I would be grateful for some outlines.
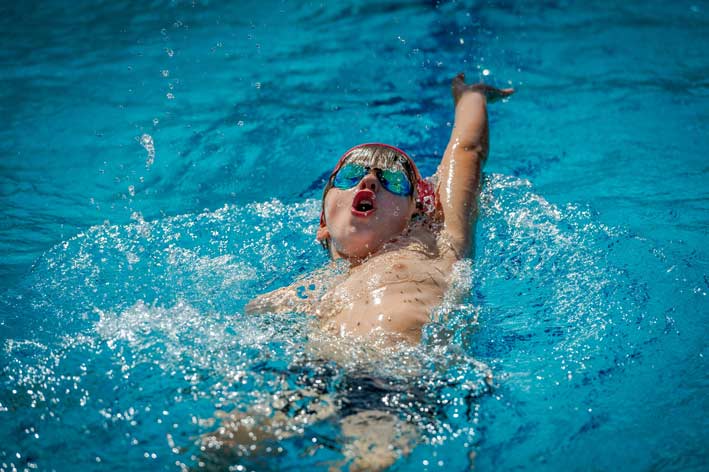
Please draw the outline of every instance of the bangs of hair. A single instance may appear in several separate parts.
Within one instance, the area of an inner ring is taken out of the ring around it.
[[[359,164],[367,167],[394,170],[404,170],[408,172],[410,167],[408,159],[397,151],[388,147],[375,145],[369,145],[356,148],[345,157],[345,162]]]
[[[393,170],[403,170],[413,187],[415,187],[416,183],[416,176],[409,159],[395,150],[386,146],[373,144],[354,148],[344,159],[344,163],[352,163],[361,165],[366,167]],[[333,174],[329,180],[323,193],[323,202],[326,194],[332,186],[335,175]]]

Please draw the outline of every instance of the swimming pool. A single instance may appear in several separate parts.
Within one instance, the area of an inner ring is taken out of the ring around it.
[[[491,3],[365,2],[342,5],[248,2],[234,6],[173,2],[110,5],[49,3],[1,6],[0,185],[0,281],[0,469],[165,469],[195,466],[201,459],[194,439],[213,428],[214,409],[253,404],[277,389],[299,382],[289,369],[311,336],[306,316],[243,317],[243,306],[254,294],[281,286],[325,263],[325,255],[313,240],[323,180],[342,151],[356,143],[373,140],[398,144],[415,158],[424,175],[432,173],[450,132],[449,80],[457,71],[518,90],[509,102],[491,107],[491,153],[486,169],[474,264],[461,265],[458,281],[469,296],[444,310],[427,329],[421,348],[395,353],[379,369],[411,361],[422,368],[419,384],[441,409],[435,418],[416,417],[426,440],[393,467],[397,470],[468,470],[471,451],[478,470],[703,470],[708,460],[706,347],[709,280],[707,163],[707,6],[699,2],[646,2],[610,6],[605,2],[495,2]],[[282,451],[245,467],[268,469],[321,469],[340,456],[337,423],[323,422],[281,444]],[[368,354],[344,343],[353,360],[335,372],[363,369]],[[492,368],[495,388],[485,388],[478,360]],[[337,390],[339,376],[325,377],[328,389]],[[400,408],[411,415],[420,403]]]

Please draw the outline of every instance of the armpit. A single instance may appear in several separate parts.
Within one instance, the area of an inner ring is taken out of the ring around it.
[[[456,238],[452,237],[447,231],[443,230],[438,235],[437,240],[437,244],[441,258],[446,258],[451,257],[460,260],[466,257],[465,250],[463,249],[465,246],[465,242],[456,240]]]

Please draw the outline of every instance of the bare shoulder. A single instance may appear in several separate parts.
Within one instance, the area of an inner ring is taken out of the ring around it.
[[[297,283],[292,285],[275,290],[258,296],[251,300],[245,307],[245,314],[282,313],[292,311],[298,312],[307,310],[305,300],[301,300],[297,292]]]
[[[300,277],[288,286],[257,296],[246,305],[245,310],[246,314],[275,313],[298,312],[312,312],[315,304],[329,288],[332,284],[339,280],[337,270],[327,266]]]

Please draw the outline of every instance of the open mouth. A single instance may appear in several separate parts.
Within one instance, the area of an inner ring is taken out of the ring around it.
[[[355,195],[352,204],[352,214],[358,216],[367,217],[376,210],[375,203],[376,198],[374,192],[370,190],[359,190]]]

